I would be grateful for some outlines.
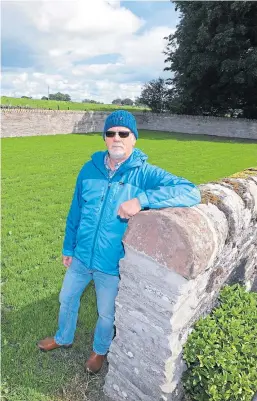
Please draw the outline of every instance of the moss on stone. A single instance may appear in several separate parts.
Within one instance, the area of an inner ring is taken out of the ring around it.
[[[252,167],[247,169],[246,169],[241,172],[238,172],[230,176],[229,178],[241,178],[246,179],[252,176],[257,176],[257,167]]]
[[[222,201],[221,200],[218,196],[214,194],[209,190],[205,190],[201,191],[201,203],[206,204],[211,203],[217,206],[221,204]]]

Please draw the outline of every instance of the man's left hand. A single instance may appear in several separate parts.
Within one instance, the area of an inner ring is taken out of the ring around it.
[[[139,200],[136,198],[134,198],[121,204],[118,211],[118,216],[123,219],[128,219],[132,217],[138,213],[141,209],[141,206]]]

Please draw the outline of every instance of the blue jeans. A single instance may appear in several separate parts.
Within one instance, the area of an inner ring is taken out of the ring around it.
[[[96,270],[90,270],[79,260],[73,257],[72,262],[66,273],[63,283],[59,298],[60,302],[60,308],[58,326],[58,330],[54,338],[57,344],[63,345],[72,343],[74,339],[81,296],[83,292],[92,279],[94,280],[97,300],[98,318],[94,334],[93,351],[103,356],[107,353],[114,335],[114,325],[115,299],[118,292],[119,276],[110,275]]]

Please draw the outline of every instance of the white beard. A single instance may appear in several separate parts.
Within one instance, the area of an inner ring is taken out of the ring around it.
[[[115,148],[117,149],[113,149],[109,150],[109,155],[111,159],[115,160],[119,160],[124,158],[126,154],[125,150],[120,147]]]

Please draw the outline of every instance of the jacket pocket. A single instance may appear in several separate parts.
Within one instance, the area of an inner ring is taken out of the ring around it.
[[[88,213],[94,213],[92,214],[98,213],[102,202],[102,199],[106,190],[107,185],[107,181],[105,180],[93,179],[88,179],[83,181],[82,186],[82,197],[83,201],[82,210],[82,215],[84,215]]]

